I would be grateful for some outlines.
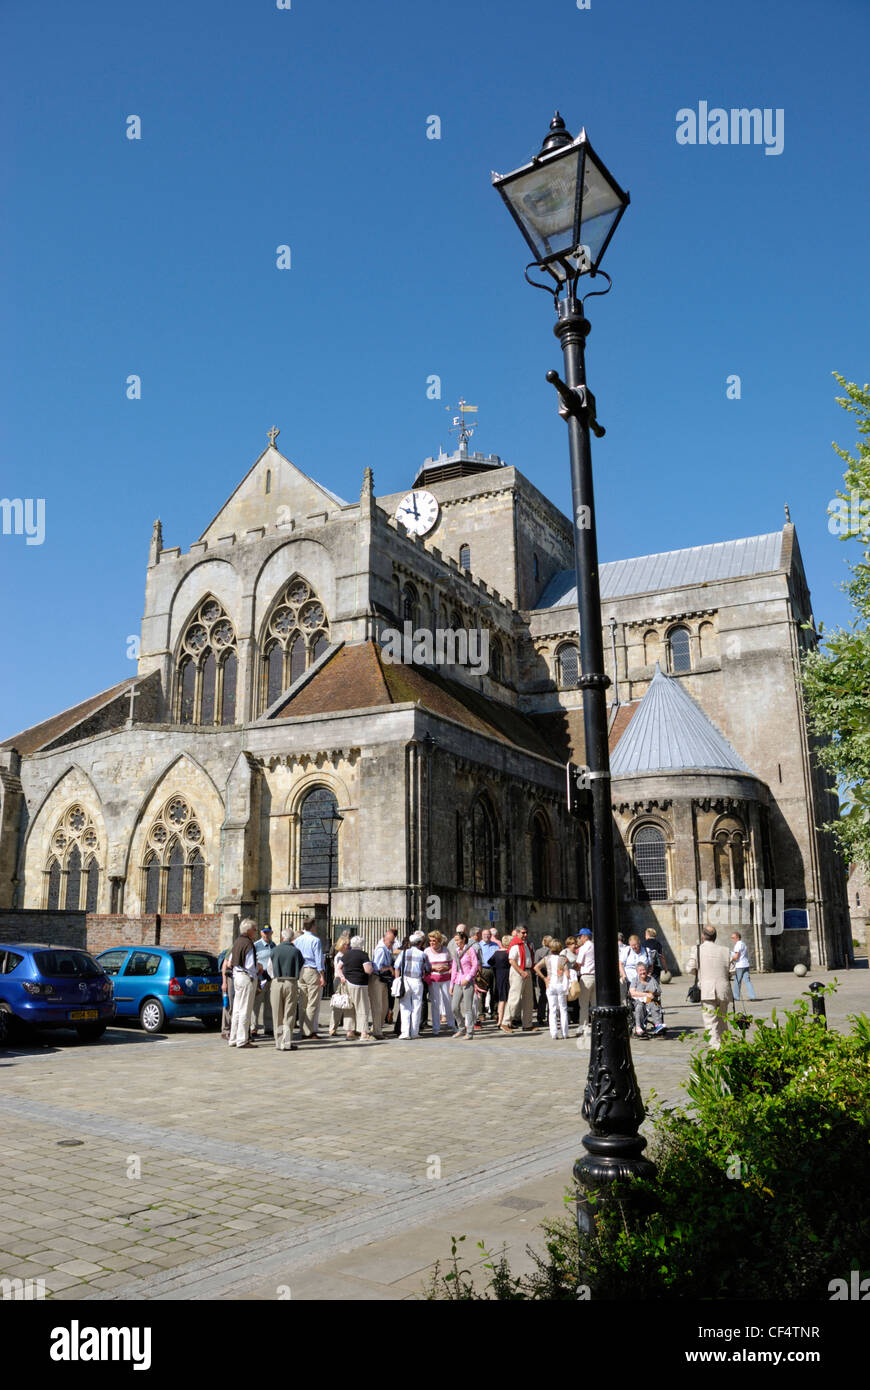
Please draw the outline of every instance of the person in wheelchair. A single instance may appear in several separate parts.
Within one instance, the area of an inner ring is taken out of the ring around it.
[[[652,1025],[652,1035],[657,1036],[666,1031],[660,1001],[660,988],[657,980],[653,979],[647,966],[640,962],[637,967],[637,977],[629,992],[634,1011],[635,1027],[635,1036],[642,1037],[646,1035],[647,1026]]]

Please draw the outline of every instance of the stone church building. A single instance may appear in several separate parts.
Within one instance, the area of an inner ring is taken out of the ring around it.
[[[23,922],[60,924],[65,915],[112,931],[201,925],[211,945],[226,944],[240,914],[271,922],[312,909],[342,922],[392,918],[442,926],[527,923],[535,940],[548,931],[564,936],[589,920],[589,845],[583,815],[567,812],[566,764],[585,762],[570,521],[516,468],[466,449],[426,461],[405,493],[377,497],[367,468],[358,501],[346,503],[280,453],[272,440],[201,535],[187,548],[164,546],[159,521],[150,542],[137,675],[0,744],[0,923],[7,940]],[[843,866],[818,826],[837,812],[813,758],[797,676],[811,601],[793,526],[772,533],[601,565],[601,593],[610,692],[613,807],[623,931],[657,927],[678,970],[697,934],[698,914],[733,913],[758,969],[786,968],[799,959],[831,967],[846,963],[851,936]],[[395,630],[484,634],[487,663],[402,664],[386,658],[385,634]]]

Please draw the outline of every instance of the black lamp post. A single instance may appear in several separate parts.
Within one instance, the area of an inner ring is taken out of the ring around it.
[[[595,419],[595,400],[586,385],[584,351],[589,328],[576,287],[582,274],[610,279],[598,266],[629,200],[589,145],[585,130],[574,140],[557,111],[540,152],[528,164],[504,176],[493,175],[493,181],[535,255],[525,272],[528,282],[553,293],[557,319],[554,330],[562,345],[565,381],[552,371],[546,374],[560,397],[559,412],[569,429],[576,578],[578,595],[585,744],[592,803],[592,908],[596,990],[589,1067],[582,1112],[591,1129],[583,1140],[587,1153],[575,1163],[574,1174],[578,1187],[578,1225],[582,1235],[592,1233],[594,1208],[612,1192],[615,1179],[654,1176],[655,1166],[641,1155],[647,1141],[637,1133],[645,1113],[632,1062],[628,1010],[621,1002],[617,948],[618,921],[613,843],[606,692],[610,682],[604,671],[597,545],[590,449],[590,429],[600,438],[605,432]],[[528,279],[532,265],[551,276],[556,288]]]
[[[330,947],[332,942],[331,921],[332,883],[332,877],[335,843],[339,828],[344,819],[336,808],[330,814],[319,817],[323,828],[328,837],[329,846],[328,853],[328,888],[327,911],[327,937]]]

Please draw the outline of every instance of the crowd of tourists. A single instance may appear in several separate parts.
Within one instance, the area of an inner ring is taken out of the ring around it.
[[[449,940],[440,930],[418,931],[399,940],[396,931],[386,930],[369,955],[362,936],[345,933],[326,951],[311,918],[299,932],[283,928],[276,944],[271,927],[246,918],[231,949],[222,956],[223,1005],[222,1036],[233,1047],[253,1047],[258,1036],[272,1035],[278,1050],[296,1050],[296,1038],[340,1037],[365,1041],[384,1038],[389,1030],[402,1041],[418,1038],[422,1029],[468,1041],[488,1027],[506,1033],[536,1033],[547,1025],[552,1039],[591,1037],[590,1011],[596,999],[593,935],[587,927],[563,940],[548,936],[533,950],[524,924],[500,938],[495,927],[470,930],[460,923]],[[635,1038],[658,1038],[667,1034],[661,1002],[662,976],[667,980],[664,946],[650,927],[644,936],[619,934],[618,957],[623,1000],[630,1010]],[[733,932],[731,947],[715,946],[716,930],[705,926],[696,956],[689,962],[713,1047],[719,1045],[726,1023],[727,1004],[732,998],[730,979],[736,977],[737,998],[744,983],[753,998],[745,943]],[[321,1001],[328,999],[328,1026],[322,1031]]]
[[[486,1028],[506,1033],[536,1033],[547,1023],[552,1039],[567,1039],[572,1024],[581,1038],[590,1034],[589,1012],[595,995],[593,937],[588,927],[564,940],[546,936],[540,948],[532,950],[525,925],[501,937],[493,927],[470,931],[460,923],[450,938],[438,930],[414,933],[401,939],[388,929],[369,955],[361,936],[345,934],[326,951],[311,920],[298,932],[283,928],[276,944],[271,926],[258,927],[250,918],[240,924],[239,935],[221,962],[224,998],[223,1037],[234,1047],[254,1046],[257,1037],[271,1033],[278,1050],[295,1050],[298,1040],[325,1036],[364,1040],[383,1039],[389,1030],[402,1041],[416,1039],[422,1030],[469,1041]],[[327,1030],[321,1028],[321,1001],[326,996],[329,1005]]]

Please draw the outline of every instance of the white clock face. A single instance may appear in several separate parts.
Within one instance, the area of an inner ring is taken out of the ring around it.
[[[405,527],[408,532],[422,536],[428,533],[435,525],[438,519],[439,509],[438,501],[431,492],[416,489],[405,496],[397,508],[396,517]]]

